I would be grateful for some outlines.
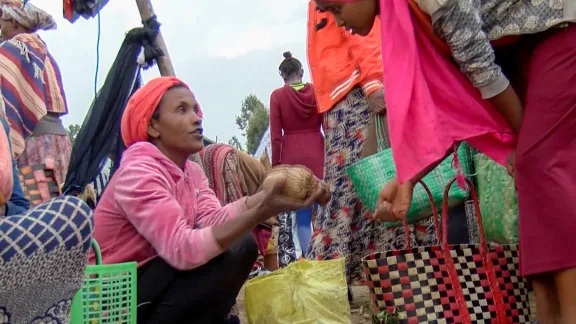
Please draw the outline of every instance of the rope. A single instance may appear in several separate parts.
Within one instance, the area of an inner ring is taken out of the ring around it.
[[[98,76],[99,70],[100,52],[101,30],[101,17],[100,12],[101,8],[100,5],[100,1],[97,1],[97,34],[96,55],[96,64],[94,82],[94,100],[96,103],[98,91],[97,86],[98,88]]]

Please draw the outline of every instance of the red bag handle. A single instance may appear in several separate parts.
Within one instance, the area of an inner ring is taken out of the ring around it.
[[[428,186],[421,180],[417,181],[424,189],[428,196],[429,202],[432,209],[434,223],[435,233],[439,245],[441,242],[440,228],[438,223],[439,217],[435,205],[434,199]],[[410,230],[407,221],[407,216],[403,221],[403,226],[405,234],[406,240],[406,249],[410,249],[411,247]]]
[[[480,240],[480,250],[483,266],[486,271],[491,291],[493,295],[497,313],[497,323],[507,323],[506,313],[503,298],[497,280],[493,265],[491,261],[488,247],[485,238],[477,193],[473,184],[469,179],[464,178],[470,190],[473,202],[478,225]],[[461,286],[457,276],[453,261],[448,246],[448,198],[451,187],[457,180],[457,176],[449,181],[445,188],[443,200],[442,213],[442,240],[441,247],[444,253],[449,269],[450,276],[453,277],[452,283],[455,290],[457,300],[462,312],[465,311],[462,315],[469,314],[463,295]]]

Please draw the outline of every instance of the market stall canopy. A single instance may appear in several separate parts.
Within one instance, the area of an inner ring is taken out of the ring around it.
[[[79,18],[82,17],[85,19],[89,19],[95,17],[98,13],[110,0],[63,0],[63,10],[64,18],[73,23]]]

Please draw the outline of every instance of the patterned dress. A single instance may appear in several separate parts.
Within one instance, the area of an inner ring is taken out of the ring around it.
[[[369,121],[372,115],[369,105],[359,88],[355,88],[340,102],[333,108],[326,113],[324,122],[325,144],[325,175],[324,180],[332,187],[332,199],[326,207],[320,207],[314,225],[314,232],[310,245],[308,258],[323,260],[345,257],[346,261],[347,280],[349,284],[356,284],[363,281],[363,271],[361,261],[363,257],[375,251],[404,248],[405,238],[402,228],[387,229],[377,223],[371,221],[371,214],[358,199],[350,179],[346,172],[346,168],[359,160],[368,130]],[[412,246],[421,245],[430,245],[435,242],[433,222],[431,218],[414,225],[411,237]]]
[[[449,44],[453,56],[462,71],[474,85],[481,91],[485,98],[490,97],[504,90],[508,85],[508,81],[495,60],[493,48],[488,40],[493,41],[507,36],[528,35],[542,32],[554,27],[565,26],[567,22],[576,22],[576,3],[572,0],[465,0],[451,1],[441,0],[437,1],[417,0],[421,8],[434,18],[433,25],[435,32]]]
[[[59,186],[60,185],[64,184],[66,177],[69,165],[72,146],[69,136],[65,135],[60,135],[50,134],[52,135],[31,136],[26,141],[26,146],[24,151],[18,158],[18,163],[19,167],[30,165],[44,164],[47,159],[53,160],[55,168],[54,169]]]
[[[70,196],[63,196],[48,201],[30,210],[25,214],[0,218],[0,300],[0,323],[5,324],[34,323],[69,323],[72,298],[83,283],[84,273],[88,258],[88,253],[93,233],[93,218],[91,209],[78,198]]]

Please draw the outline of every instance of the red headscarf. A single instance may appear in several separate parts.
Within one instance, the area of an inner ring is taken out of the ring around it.
[[[152,80],[133,94],[128,103],[122,117],[121,124],[121,134],[124,142],[127,147],[137,142],[148,141],[148,136],[147,131],[148,125],[162,98],[169,89],[175,86],[182,86],[190,90],[187,84],[175,77],[159,77]],[[204,117],[200,108],[198,114],[200,118]]]

